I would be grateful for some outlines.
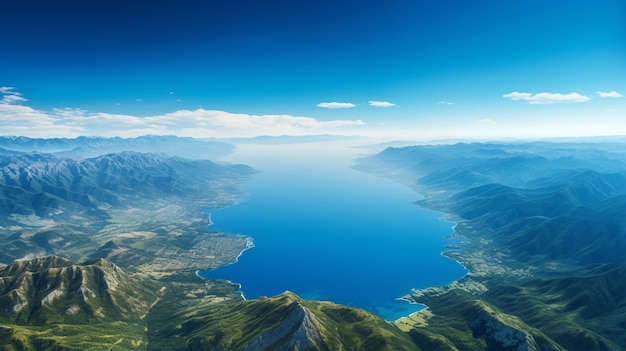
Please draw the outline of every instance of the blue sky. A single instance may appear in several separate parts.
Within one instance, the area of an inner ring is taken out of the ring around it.
[[[335,133],[423,139],[533,137],[626,134],[626,61],[626,5],[622,0],[602,1],[419,1],[415,0],[373,1],[280,0],[267,2],[233,0],[123,1],[19,1],[3,4],[0,20],[4,29],[0,59],[0,135],[54,136],[171,134],[202,137]]]

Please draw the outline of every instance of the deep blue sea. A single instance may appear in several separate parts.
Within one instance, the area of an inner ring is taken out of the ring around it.
[[[394,320],[423,308],[397,299],[412,289],[444,285],[463,276],[467,272],[460,264],[441,255],[448,241],[443,237],[451,234],[453,223],[440,220],[443,214],[420,208],[413,203],[420,197],[409,188],[386,178],[377,177],[351,168],[354,158],[366,152],[337,144],[326,143],[321,145],[242,145],[228,161],[248,164],[261,171],[243,186],[249,198],[235,206],[211,211],[212,229],[234,234],[244,234],[252,237],[255,247],[244,252],[237,263],[200,274],[204,277],[226,279],[239,284],[245,297],[272,296],[288,290],[308,299],[327,300],[361,308],[377,313],[387,320]]]

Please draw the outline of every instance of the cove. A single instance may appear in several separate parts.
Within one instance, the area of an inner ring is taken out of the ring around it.
[[[246,298],[277,295],[287,289],[307,299],[327,300],[369,310],[388,320],[395,320],[423,308],[397,299],[413,289],[445,285],[463,276],[467,272],[460,264],[440,254],[448,243],[444,237],[452,233],[453,223],[440,220],[443,214],[420,208],[413,203],[420,197],[409,188],[393,181],[353,169],[353,159],[363,152],[340,143],[265,145],[239,145],[235,153],[226,160],[247,164],[261,171],[243,186],[249,197],[236,206],[211,211],[212,229],[233,234],[242,234],[252,237],[255,246],[243,252],[236,263],[213,270],[200,272],[201,277],[212,279],[226,279],[241,285],[241,290]]]

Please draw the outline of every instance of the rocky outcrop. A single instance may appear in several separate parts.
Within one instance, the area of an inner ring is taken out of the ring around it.
[[[293,301],[293,311],[285,318],[283,322],[276,327],[259,335],[242,349],[245,351],[262,350],[319,350],[320,345],[323,345],[322,335],[320,331],[320,326],[314,315],[308,310],[296,301]]]
[[[470,326],[474,334],[474,337],[484,337],[488,344],[489,350],[533,351],[540,350],[532,335],[526,332],[516,329],[511,326],[506,324],[490,314],[485,312],[470,322]]]

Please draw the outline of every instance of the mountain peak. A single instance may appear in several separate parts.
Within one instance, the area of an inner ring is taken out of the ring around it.
[[[21,260],[16,260],[15,262],[0,269],[0,276],[11,276],[28,272],[34,273],[52,268],[57,268],[70,266],[73,264],[70,260],[57,256],[52,255],[33,259]]]
[[[115,265],[103,259],[95,259],[79,265],[55,255],[26,261],[19,261],[0,270],[0,305],[9,307],[0,311],[0,318],[12,319],[21,324],[34,325],[43,325],[64,315],[67,322],[86,321],[100,322],[122,319],[129,320],[139,320],[147,313],[150,307],[158,297],[159,285],[154,282],[124,271]]]
[[[270,300],[271,300],[275,299],[280,301],[284,301],[284,303],[302,302],[304,300],[303,299],[294,293],[288,290],[287,290],[282,293],[274,297],[270,298]]]
[[[302,305],[303,300],[292,292],[287,291],[269,300],[275,300],[282,305],[286,305],[290,311],[282,317],[282,322],[275,327],[259,335],[243,347],[243,351],[262,350],[314,350],[324,343],[322,334],[321,325],[311,311]]]

